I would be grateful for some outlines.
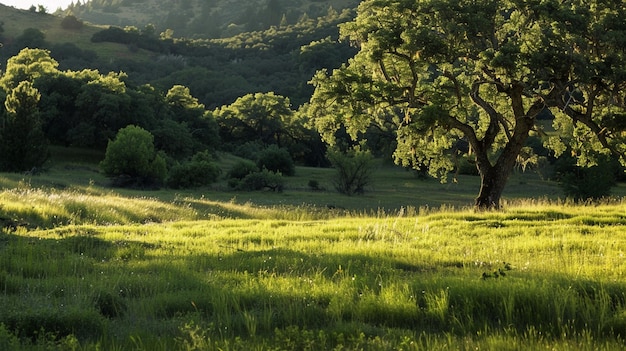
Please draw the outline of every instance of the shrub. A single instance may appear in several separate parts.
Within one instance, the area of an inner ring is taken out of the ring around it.
[[[272,145],[260,152],[257,163],[258,169],[266,169],[275,172],[279,172],[287,176],[293,176],[295,173],[295,167],[293,159],[287,150],[278,147],[274,145]]]
[[[316,191],[322,190],[318,181],[312,179],[308,181],[308,186],[311,190]]]
[[[79,20],[79,19],[72,15],[67,15],[61,22],[61,26],[63,29],[74,30],[78,30],[82,28],[83,26],[83,22]]]
[[[169,175],[167,181],[167,185],[172,188],[189,188],[202,186],[210,184],[216,181],[220,174],[221,170],[218,165],[213,162],[208,152],[203,152],[195,155],[191,161],[176,165],[170,169]]]
[[[575,159],[571,157],[560,157],[555,164],[555,175],[566,196],[571,197],[577,200],[598,199],[610,195],[611,188],[615,185],[615,164],[609,160],[605,160],[597,165],[590,167],[582,167],[577,165]]]
[[[373,157],[370,152],[360,150],[360,148],[356,148],[344,153],[337,150],[328,150],[327,156],[332,165],[337,171],[336,179],[334,181],[335,188],[341,193],[347,195],[360,194],[364,193],[365,186],[371,182],[372,173],[374,168]]]
[[[255,164],[254,162],[246,160],[242,160],[234,164],[232,168],[229,170],[228,177],[229,179],[233,179],[240,180],[247,176],[247,175],[251,173],[258,172],[259,168]]]
[[[106,151],[105,158],[100,164],[100,166],[106,176],[114,179],[114,185],[126,187],[136,187],[153,186],[162,182],[166,174],[166,165],[165,158],[154,149],[153,137],[151,133],[139,127],[133,125],[129,125],[118,132],[114,140],[109,142]]]
[[[246,191],[253,191],[262,190],[267,188],[277,192],[282,192],[284,185],[284,181],[282,175],[279,173],[274,172],[264,169],[262,171],[251,173],[244,177],[238,184],[238,189]]]
[[[16,349],[20,346],[20,342],[19,338],[10,331],[6,327],[3,323],[0,323],[0,349],[5,350],[9,350]]]
[[[232,152],[234,155],[248,159],[252,160],[257,159],[259,155],[263,148],[262,144],[256,141],[248,141],[244,143],[236,146]]]

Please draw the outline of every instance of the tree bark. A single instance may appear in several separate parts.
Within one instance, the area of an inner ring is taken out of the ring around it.
[[[480,172],[481,184],[479,194],[475,200],[475,208],[479,210],[483,210],[500,209],[500,199],[513,167],[509,170],[503,169],[499,169],[496,167],[489,167],[488,172]]]

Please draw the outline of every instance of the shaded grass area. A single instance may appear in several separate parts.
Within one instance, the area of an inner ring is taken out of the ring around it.
[[[419,215],[388,215],[300,220],[274,219],[241,219],[185,220],[143,224],[136,222],[121,225],[71,224],[44,230],[19,228],[0,237],[0,302],[4,307],[0,312],[0,344],[23,349],[50,344],[48,349],[133,350],[291,349],[295,350],[348,349],[534,349],[547,347],[561,349],[621,349],[626,328],[625,238],[623,228],[625,204],[615,203],[598,206],[545,205],[515,206],[501,212],[441,211]]]
[[[392,165],[381,163],[374,174],[374,178],[362,196],[344,196],[337,193],[333,186],[334,169],[298,167],[294,177],[285,177],[285,192],[279,193],[266,191],[254,192],[239,192],[229,189],[225,176],[212,186],[183,190],[132,190],[110,188],[110,181],[99,172],[98,164],[104,156],[102,152],[72,148],[52,147],[52,158],[38,174],[0,174],[0,187],[8,197],[21,198],[20,192],[36,190],[41,193],[39,202],[30,205],[48,206],[44,198],[48,194],[72,193],[70,197],[76,205],[81,194],[85,206],[101,197],[108,203],[124,203],[123,198],[154,200],[149,207],[156,206],[156,202],[161,202],[161,207],[188,205],[197,211],[196,217],[187,215],[162,220],[213,218],[217,217],[232,218],[283,218],[292,219],[344,215],[372,215],[402,211],[415,213],[444,207],[448,209],[471,207],[479,188],[479,178],[474,176],[459,176],[459,181],[443,184],[436,180],[418,178],[415,173]],[[504,201],[515,201],[519,199],[538,198],[553,200],[558,199],[562,194],[556,183],[541,179],[537,174],[515,174],[510,181],[510,193],[505,194]],[[223,176],[239,159],[231,155],[221,153],[218,160]],[[73,224],[84,223],[89,220],[95,223],[105,223],[93,215]],[[308,185],[311,180],[320,185],[318,190],[311,189]],[[50,223],[33,223],[38,226],[51,227]],[[124,219],[107,223],[128,223]],[[101,212],[97,205],[94,210]]]

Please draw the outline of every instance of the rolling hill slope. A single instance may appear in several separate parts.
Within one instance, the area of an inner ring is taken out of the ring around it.
[[[304,15],[313,18],[325,15],[330,8],[340,12],[345,9],[354,9],[360,1],[356,0],[234,0],[212,0],[208,1],[192,0],[161,1],[157,0],[126,0],[122,1],[100,0],[93,0],[82,4],[78,3],[65,10],[63,14],[72,14],[90,23],[122,26],[134,26],[141,28],[149,24],[154,25],[159,32],[169,28],[173,30],[176,37],[227,37],[251,30],[264,30],[273,25],[278,25],[282,22],[292,24],[296,23]]]

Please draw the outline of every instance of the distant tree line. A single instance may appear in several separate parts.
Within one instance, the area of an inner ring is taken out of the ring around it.
[[[164,92],[148,84],[132,85],[125,73],[112,73],[104,74],[92,69],[61,71],[49,51],[42,49],[24,49],[8,60],[5,72],[0,77],[0,98],[4,103],[0,110],[0,149],[4,155],[0,171],[25,171],[42,166],[46,160],[48,144],[107,150],[107,156],[112,142],[120,139],[119,133],[132,125],[136,128],[123,134],[113,155],[125,155],[138,149],[123,140],[130,135],[132,140],[150,140],[137,145],[151,145],[140,148],[148,159],[144,162],[124,161],[131,165],[150,165],[151,171],[124,168],[109,160],[103,164],[108,175],[131,176],[120,185],[155,184],[166,179],[167,169],[179,175],[171,178],[170,184],[175,187],[199,185],[200,175],[193,179],[181,180],[183,174],[217,174],[208,159],[218,150],[229,151],[251,159],[260,158],[266,148],[273,147],[283,156],[267,158],[276,161],[282,157],[288,164],[295,161],[302,164],[317,165],[323,163],[325,149],[318,134],[305,126],[304,122],[292,108],[288,98],[270,92],[245,95],[233,103],[210,111],[192,95],[187,87],[176,84]],[[260,163],[261,168],[292,175],[292,168],[273,167],[268,161]]]
[[[63,12],[59,13],[64,15],[71,14],[94,23],[115,25],[120,27],[131,26],[143,26],[149,23],[155,24],[159,31],[171,30],[179,38],[227,38],[243,32],[261,31],[266,30],[274,26],[292,25],[304,19],[311,18],[324,17],[330,12],[337,12],[333,5],[340,11],[345,8],[356,8],[359,0],[345,1],[296,1],[274,0],[241,1],[223,0],[183,0],[166,2],[127,0],[92,0],[70,4]],[[145,15],[142,19],[130,18],[124,15],[130,11],[137,11],[137,8],[143,8]]]
[[[81,70],[87,68],[97,69],[102,72],[125,72],[128,82],[135,85],[148,84],[163,90],[177,84],[187,86],[201,103],[210,108],[214,108],[229,104],[245,94],[272,91],[288,98],[296,107],[308,101],[314,88],[307,84],[315,72],[322,68],[333,69],[345,62],[357,51],[347,43],[338,41],[337,24],[352,19],[353,13],[349,11],[339,13],[330,10],[327,15],[316,19],[304,18],[295,24],[276,27],[263,31],[244,33],[225,39],[174,39],[165,32],[158,34],[154,26],[150,25],[140,29],[135,27],[111,27],[94,34],[92,42],[113,42],[127,45],[129,52],[128,58],[101,58],[96,51],[82,49],[73,43],[52,44],[46,41],[45,34],[38,29],[28,28],[20,36],[5,41],[5,47],[0,52],[0,59],[5,60],[16,55],[23,47],[48,49],[51,55],[59,64],[59,69]],[[68,30],[80,30],[81,21],[72,16],[66,16],[61,25]],[[134,53],[140,50],[150,52],[152,59],[145,61],[145,54],[141,60],[134,59]]]

